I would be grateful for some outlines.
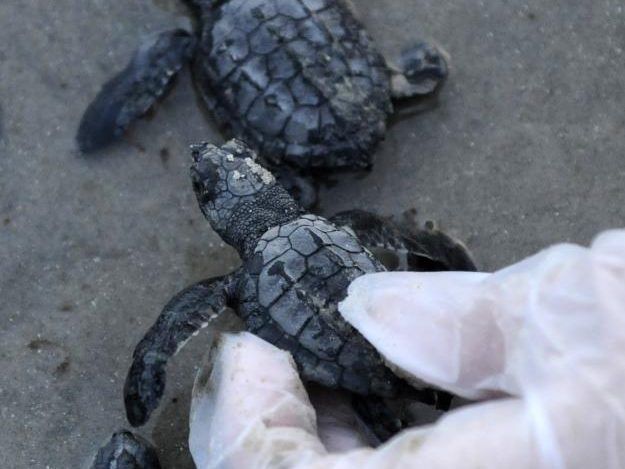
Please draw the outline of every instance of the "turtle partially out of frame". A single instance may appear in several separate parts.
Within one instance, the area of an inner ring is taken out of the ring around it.
[[[149,110],[170,89],[174,77],[190,60],[198,93],[226,135],[246,141],[306,208],[315,203],[316,191],[309,180],[300,176],[315,168],[323,170],[367,168],[371,166],[373,151],[385,135],[387,118],[394,112],[393,101],[433,94],[447,75],[447,63],[441,52],[429,43],[420,42],[402,51],[396,66],[385,60],[345,0],[193,0],[200,24],[197,36],[180,29],[161,33],[145,43],[136,53],[126,68],[106,83],[84,114],[76,137],[83,153],[98,150],[123,135],[130,124]]]

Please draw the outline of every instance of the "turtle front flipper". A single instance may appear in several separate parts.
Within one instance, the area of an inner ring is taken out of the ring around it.
[[[386,218],[361,210],[352,210],[339,213],[332,217],[331,221],[335,224],[351,230],[359,239],[389,270],[406,271],[476,271],[476,267],[466,247],[442,232],[431,227],[424,229],[411,229],[399,225]]]
[[[146,423],[152,411],[157,407],[164,392],[166,375],[165,369],[168,360],[178,352],[193,335],[206,326],[229,306],[238,277],[236,272],[230,275],[205,280],[191,286],[179,293],[167,303],[157,320],[137,346],[133,354],[133,362],[127,376],[124,388],[124,398],[128,421],[135,427]]]
[[[429,43],[422,42],[404,49],[401,53],[398,66],[390,66],[391,74],[391,96],[396,100],[420,97],[430,95],[436,92],[445,80],[448,74],[448,67],[444,52]]]
[[[134,121],[148,112],[169,90],[176,75],[190,59],[194,53],[196,42],[195,38],[182,28],[161,33],[147,41],[137,50],[127,67],[106,83],[93,101],[87,108],[80,123],[76,139],[81,152],[88,153],[101,149],[119,138]]]
[[[91,466],[91,469],[161,469],[161,467],[155,450],[150,443],[140,437],[135,435],[128,431],[122,430],[113,434],[109,440],[98,452]]]

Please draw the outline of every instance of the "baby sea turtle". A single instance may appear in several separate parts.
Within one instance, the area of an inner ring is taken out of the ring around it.
[[[411,270],[475,270],[475,266],[464,247],[439,231],[430,229],[414,233],[403,230],[387,220],[363,211],[341,213],[332,220],[305,213],[295,201],[265,168],[258,164],[256,154],[247,146],[233,140],[219,148],[206,144],[194,147],[191,177],[200,208],[216,232],[239,252],[244,264],[239,269],[227,275],[202,281],[178,293],[165,307],[155,323],[136,347],[124,390],[125,403],[128,420],[134,427],[145,423],[163,395],[166,363],[190,337],[229,307],[243,320],[248,330],[292,354],[302,378],[332,388],[354,392],[356,409],[383,439],[399,428],[389,428],[379,419],[384,414],[381,398],[393,398],[401,395],[412,396],[431,404],[445,404],[437,400],[443,395],[433,390],[415,390],[390,370],[376,350],[338,313],[338,303],[345,297],[349,283],[362,274],[384,271],[385,267],[366,246],[396,254],[395,266]]]
[[[273,167],[306,169],[366,168],[371,165],[373,151],[385,134],[387,117],[393,112],[393,101],[434,93],[447,74],[447,64],[441,53],[433,46],[422,42],[402,51],[398,65],[392,65],[383,58],[345,0],[193,0],[199,15],[200,28],[196,37],[181,29],[165,32],[151,39],[138,50],[127,67],[104,86],[83,116],[77,136],[79,146],[83,153],[98,150],[122,135],[133,121],[147,112],[169,89],[173,79],[187,61],[193,58],[193,70],[197,90],[226,134],[247,141]],[[303,191],[301,180],[296,186]]]
[[[114,433],[104,446],[99,449],[91,466],[92,469],[161,469],[161,467],[155,450],[150,443],[139,436],[123,430]]]

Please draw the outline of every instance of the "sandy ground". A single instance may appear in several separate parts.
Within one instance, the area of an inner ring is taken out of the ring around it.
[[[182,11],[175,0],[121,2],[112,0],[3,0],[0,4],[0,204],[0,402],[2,467],[11,468],[65,468],[83,465],[112,430],[125,425],[120,391],[133,347],[170,296],[188,283],[233,269],[239,262],[235,252],[222,244],[203,219],[192,196],[187,174],[189,142],[221,139],[211,122],[199,109],[187,73],[151,120],[136,125],[130,138],[95,159],[78,156],[73,139],[81,112],[111,72],[123,66],[143,35],[175,25]],[[452,72],[436,108],[397,119],[378,153],[372,174],[336,176],[322,194],[321,210],[325,215],[353,207],[368,208],[390,216],[415,207],[423,221],[431,219],[468,243],[482,269],[496,269],[557,241],[589,242],[599,230],[622,225],[625,212],[625,140],[624,136],[625,13],[619,0],[501,2],[494,0],[354,0],[364,22],[386,53],[424,37],[436,40],[452,57]],[[186,449],[188,398],[195,368],[208,339],[206,335],[181,353],[172,367],[164,409],[142,433],[159,445],[164,467],[192,468]]]

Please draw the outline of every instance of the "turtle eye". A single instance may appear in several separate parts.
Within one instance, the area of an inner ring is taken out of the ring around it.
[[[191,169],[191,176],[193,189],[198,199],[201,203],[206,203],[214,199],[218,178],[218,172],[216,171],[216,167],[208,162],[202,162],[202,163],[195,165]]]
[[[192,181],[193,181],[196,192],[200,190],[204,192],[212,192],[215,187],[219,182],[221,178],[219,167],[213,161],[206,159],[201,159],[192,165],[191,172]]]

